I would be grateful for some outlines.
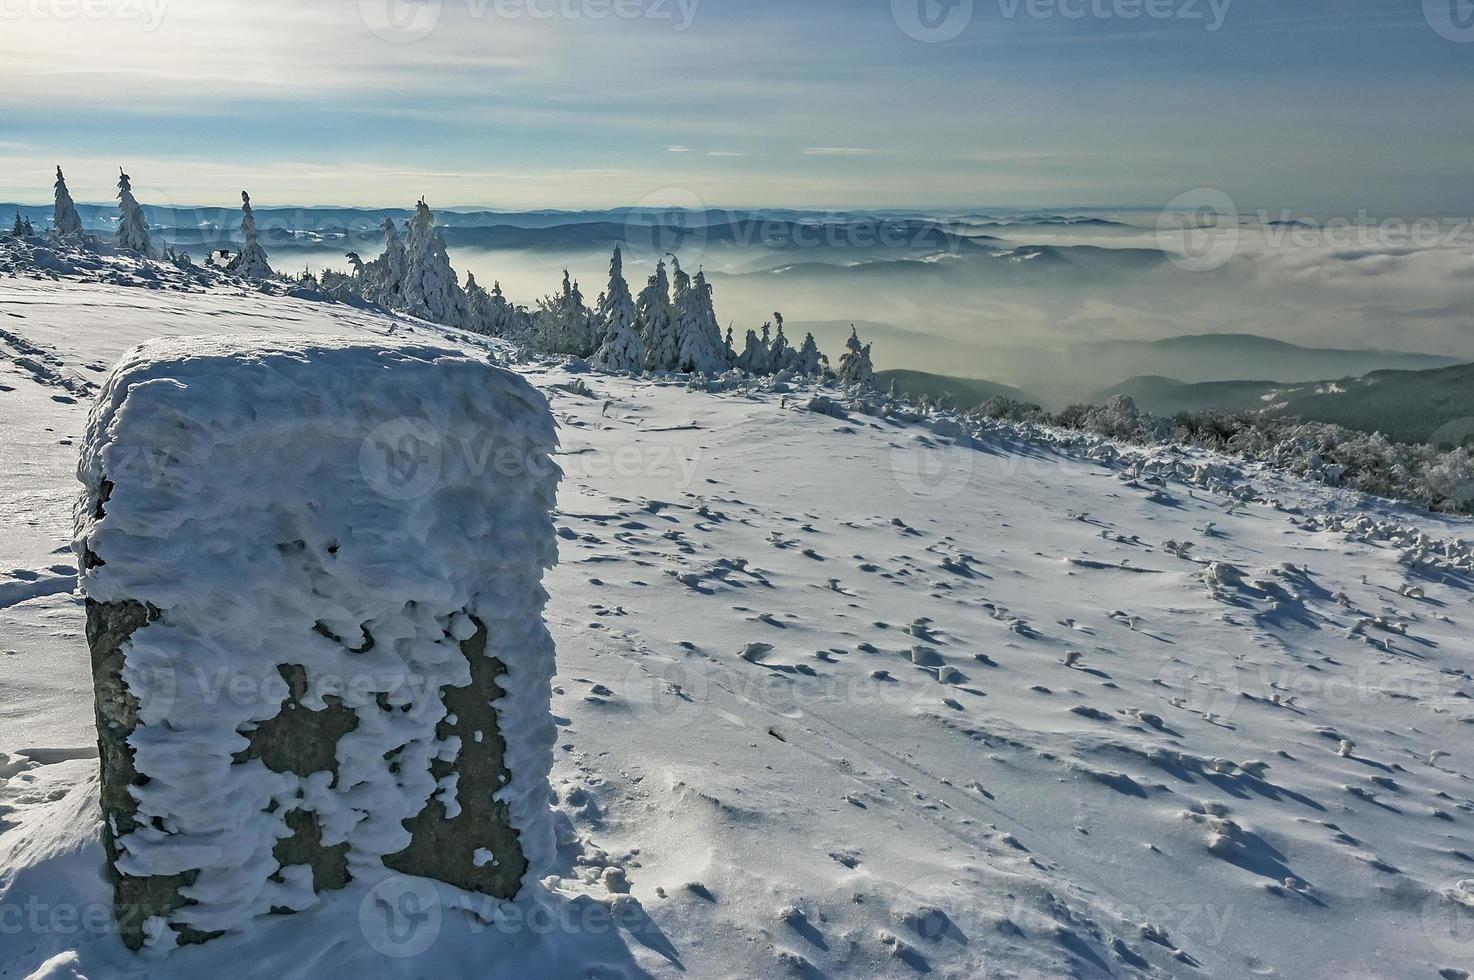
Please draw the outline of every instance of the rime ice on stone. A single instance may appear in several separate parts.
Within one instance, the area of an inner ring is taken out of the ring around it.
[[[548,872],[553,849],[548,778],[555,730],[548,710],[554,648],[542,619],[541,571],[556,560],[551,513],[558,473],[548,458],[556,440],[546,401],[520,377],[460,353],[425,345],[197,338],[157,343],[131,352],[112,373],[94,409],[79,471],[87,492],[79,508],[77,539],[94,669],[106,847],[123,938],[132,948],[202,942],[263,915],[307,909],[331,890],[396,874],[425,876],[492,899],[508,899]]]

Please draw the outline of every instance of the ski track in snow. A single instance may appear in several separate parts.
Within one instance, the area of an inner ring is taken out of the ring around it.
[[[464,937],[456,923],[420,959],[381,960],[363,947],[353,887],[311,911],[148,964],[130,957],[109,934],[39,929],[0,943],[0,975],[185,977],[228,963],[232,976],[300,977],[327,969],[380,975],[851,976],[1456,977],[1474,957],[1474,827],[1471,589],[1467,546],[1474,522],[1432,516],[1249,468],[1239,477],[1176,479],[1212,457],[1093,458],[1001,428],[964,447],[916,422],[804,412],[802,392],[692,393],[680,386],[525,366],[561,422],[560,564],[546,580],[560,665],[552,702],[561,733],[553,778],[565,823],[561,893],[634,913],[617,935]],[[445,333],[371,312],[265,296],[4,281],[0,338],[0,418],[16,419],[10,444],[45,445],[2,506],[50,546],[24,545],[0,580],[0,902],[106,903],[97,833],[90,673],[73,568],[63,563],[70,511],[27,502],[74,498],[75,449],[46,434],[80,430],[87,400],[52,401],[65,379],[91,386],[126,347],[158,333]],[[44,368],[35,385],[9,384],[24,360]]]

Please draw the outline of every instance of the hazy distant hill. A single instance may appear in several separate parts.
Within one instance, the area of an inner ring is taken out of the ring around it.
[[[1081,345],[1070,352],[1077,363],[1095,365],[1100,374],[1115,374],[1115,379],[1102,377],[1104,385],[1121,378],[1154,375],[1190,382],[1262,379],[1272,382],[1297,382],[1317,378],[1358,377],[1379,369],[1420,370],[1456,365],[1457,359],[1430,355],[1367,349],[1310,348],[1251,334],[1209,334],[1150,341],[1109,341]]]
[[[1283,383],[1267,381],[1225,381],[1190,383],[1167,377],[1149,375],[1131,378],[1096,392],[1086,400],[1093,404],[1100,404],[1119,393],[1130,396],[1143,411],[1169,416],[1180,412],[1217,411],[1260,411],[1266,409],[1284,389]]]
[[[1071,402],[1096,402],[1120,389],[1132,395],[1144,409],[1153,404],[1174,411],[1189,408],[1224,407],[1247,408],[1270,387],[1318,378],[1359,377],[1378,370],[1423,370],[1456,365],[1456,358],[1369,349],[1357,350],[1306,347],[1249,334],[1206,334],[1151,341],[1120,340],[1085,343],[1063,350],[1040,351],[1011,347],[990,353],[991,375],[1007,379],[1040,399],[1046,407],[1057,409]],[[1197,391],[1182,391],[1181,387],[1213,382],[1226,384]]]
[[[1284,392],[1283,407],[1275,406],[1277,413],[1339,424],[1367,431],[1380,431],[1395,441],[1422,442],[1438,437],[1438,441],[1464,445],[1474,433],[1474,363],[1427,371],[1378,371],[1354,380],[1300,387]]]
[[[945,398],[951,405],[961,409],[972,408],[994,397],[1002,396],[1027,401],[1025,394],[1017,388],[980,379],[957,378],[911,370],[887,370],[876,372],[876,383],[887,390],[894,380],[904,394],[915,397],[927,396],[933,399]]]
[[[1091,400],[1098,402],[1115,393],[1131,394],[1141,409],[1159,414],[1201,410],[1256,411],[1337,424],[1364,431],[1378,431],[1398,442],[1425,442],[1433,439],[1446,444],[1465,444],[1474,434],[1474,363],[1419,371],[1379,370],[1358,378],[1287,385],[1271,382],[1232,382],[1188,384],[1162,377],[1138,377],[1100,392]]]

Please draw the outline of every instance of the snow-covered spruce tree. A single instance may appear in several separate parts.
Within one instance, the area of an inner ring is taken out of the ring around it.
[[[670,289],[664,262],[661,260],[637,299],[637,322],[646,351],[646,368],[652,371],[675,371],[679,349],[674,314],[670,299]]]
[[[593,356],[593,364],[603,371],[640,373],[646,367],[646,352],[638,331],[633,321],[614,320],[604,333],[602,343]]]
[[[464,289],[467,298],[468,312],[466,328],[475,332],[486,334],[491,334],[491,325],[494,315],[491,295],[477,282],[473,273],[468,273]]]
[[[611,258],[609,283],[601,298],[595,317],[595,326],[600,344],[594,354],[594,363],[603,370],[639,372],[644,370],[646,352],[637,327],[637,310],[622,271],[622,251],[616,245]]]
[[[738,366],[747,373],[756,376],[769,374],[768,346],[759,337],[755,331],[749,329],[746,333],[744,350],[738,359]]]
[[[575,352],[578,356],[585,357],[592,355],[597,346],[597,339],[594,312],[586,306],[578,281],[574,280],[565,293],[565,315],[569,330],[571,346],[577,347]],[[568,275],[565,269],[565,282]]]
[[[59,164],[56,169],[55,198],[52,235],[65,240],[82,241],[86,237],[83,225],[67,186]]]
[[[273,277],[273,273],[266,254],[258,240],[258,231],[248,192],[242,191],[242,212],[241,229],[244,240],[244,244],[241,250],[231,261],[226,270],[247,279],[265,279]]]
[[[852,325],[852,335],[846,342],[846,351],[841,357],[837,375],[840,381],[849,384],[869,384],[873,378],[873,367],[870,354],[871,345],[861,345],[855,329]]]
[[[818,376],[823,374],[823,356],[818,349],[813,334],[808,332],[794,360],[793,368],[798,374],[806,376]]]
[[[407,273],[407,253],[393,218],[386,215],[381,225],[385,241],[385,248],[380,257],[363,266],[363,296],[369,301],[391,309],[401,309],[405,307],[403,295],[404,280]]]
[[[144,212],[132,193],[130,177],[120,168],[117,197],[119,201],[120,216],[116,237],[116,244],[121,248],[135,252],[146,257],[152,257],[154,253]]]
[[[692,280],[673,258],[673,270],[678,345],[677,356],[677,369],[684,372],[699,372],[705,374],[718,374],[726,370],[728,366],[713,305],[711,287],[700,270]]]
[[[495,281],[491,293],[491,310],[490,331],[492,335],[524,345],[531,344],[533,336],[533,324],[529,312],[523,307],[513,305],[504,295],[498,281]]]
[[[414,316],[451,327],[464,327],[468,324],[469,312],[467,298],[451,265],[443,238],[436,226],[433,214],[423,198],[417,204],[415,213],[410,220],[405,249],[407,262],[403,290],[404,310]]]
[[[622,270],[622,251],[616,244],[611,257],[608,284],[597,306],[594,319],[596,345],[602,345],[607,333],[623,326],[633,328],[637,321],[637,313],[635,304]]]
[[[725,353],[728,363],[733,365],[737,365],[739,361],[739,356],[734,347],[733,333],[733,329],[730,322],[725,335],[724,343]]]
[[[546,353],[588,357],[592,352],[593,316],[584,304],[581,292],[565,268],[560,292],[539,300],[535,319],[538,348]]]
[[[20,214],[17,210],[10,234],[13,238],[21,238],[24,234],[24,224]]]
[[[857,372],[861,383],[867,385],[873,384],[874,378],[874,369],[872,359],[872,342],[866,342],[863,347],[860,356]]]
[[[769,364],[773,373],[791,369],[796,358],[796,354],[786,338],[784,331],[783,319],[780,313],[775,313],[774,317],[777,324],[777,332],[772,341],[769,354]]]

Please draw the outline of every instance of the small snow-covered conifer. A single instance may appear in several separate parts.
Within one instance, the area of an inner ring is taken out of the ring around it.
[[[120,168],[117,197],[119,201],[120,215],[116,238],[117,245],[121,248],[133,251],[150,258],[154,253],[144,212],[132,193],[130,177]]]
[[[468,273],[465,286],[468,308],[467,330],[488,334],[492,333],[491,326],[495,316],[491,295],[477,282],[473,273]]]
[[[632,321],[615,319],[604,332],[603,341],[593,357],[594,364],[604,371],[637,373],[645,370],[646,352],[638,331]]]
[[[79,215],[68,190],[60,165],[56,167],[55,198],[52,233],[59,238],[77,240],[85,239],[85,232]]]
[[[806,335],[802,345],[796,355],[793,367],[798,374],[808,376],[817,376],[823,374],[823,367],[822,356],[818,349],[813,335],[810,331]]]
[[[596,340],[602,344],[605,334],[613,329],[627,325],[633,328],[637,322],[637,309],[622,270],[622,251],[616,244],[611,257],[608,285],[601,297],[595,315]]]
[[[490,334],[524,345],[530,344],[533,331],[533,326],[530,315],[524,307],[516,306],[506,299],[498,281],[494,281],[491,293],[491,311]]]
[[[571,280],[570,273],[565,268],[560,292],[539,300],[539,308],[536,315],[538,346],[547,353],[563,354],[585,357],[592,354],[593,328],[593,316],[584,304],[582,295],[577,283]]]
[[[611,258],[609,284],[601,298],[595,317],[596,330],[599,336],[599,346],[594,355],[594,363],[605,370],[639,372],[644,370],[646,353],[637,328],[637,310],[622,271],[622,251],[616,245]]]
[[[393,217],[386,216],[381,225],[386,245],[382,254],[364,267],[364,297],[370,301],[391,309],[404,309],[403,289],[407,268],[407,254]]]
[[[673,260],[678,343],[677,370],[715,375],[727,369],[727,364],[719,327],[715,317],[711,288],[702,271],[698,271],[694,280],[681,270],[678,261]]]
[[[652,371],[675,371],[679,349],[674,313],[670,299],[670,287],[663,259],[657,266],[637,300],[637,321],[646,351],[646,367]]]
[[[403,291],[404,309],[411,314],[430,321],[453,327],[462,327],[467,324],[469,315],[467,298],[451,265],[443,238],[436,226],[433,213],[422,197],[416,207],[416,212],[410,221],[405,250],[407,260]]]
[[[871,345],[861,345],[855,329],[852,325],[852,335],[846,342],[846,352],[841,357],[837,378],[843,382],[853,384],[869,384],[873,377],[873,368],[870,355]]]
[[[774,373],[792,368],[797,355],[785,337],[783,319],[780,313],[775,313],[774,317],[777,325],[777,332],[772,341],[769,354],[769,360],[770,370]]]
[[[258,240],[258,232],[248,193],[242,191],[242,213],[241,229],[244,240],[243,247],[227,266],[227,270],[245,278],[254,279],[264,279],[272,277],[273,273],[266,255]]]
[[[738,366],[747,373],[754,375],[765,375],[769,373],[769,348],[759,337],[755,331],[749,329],[746,333],[744,350],[738,360]]]

